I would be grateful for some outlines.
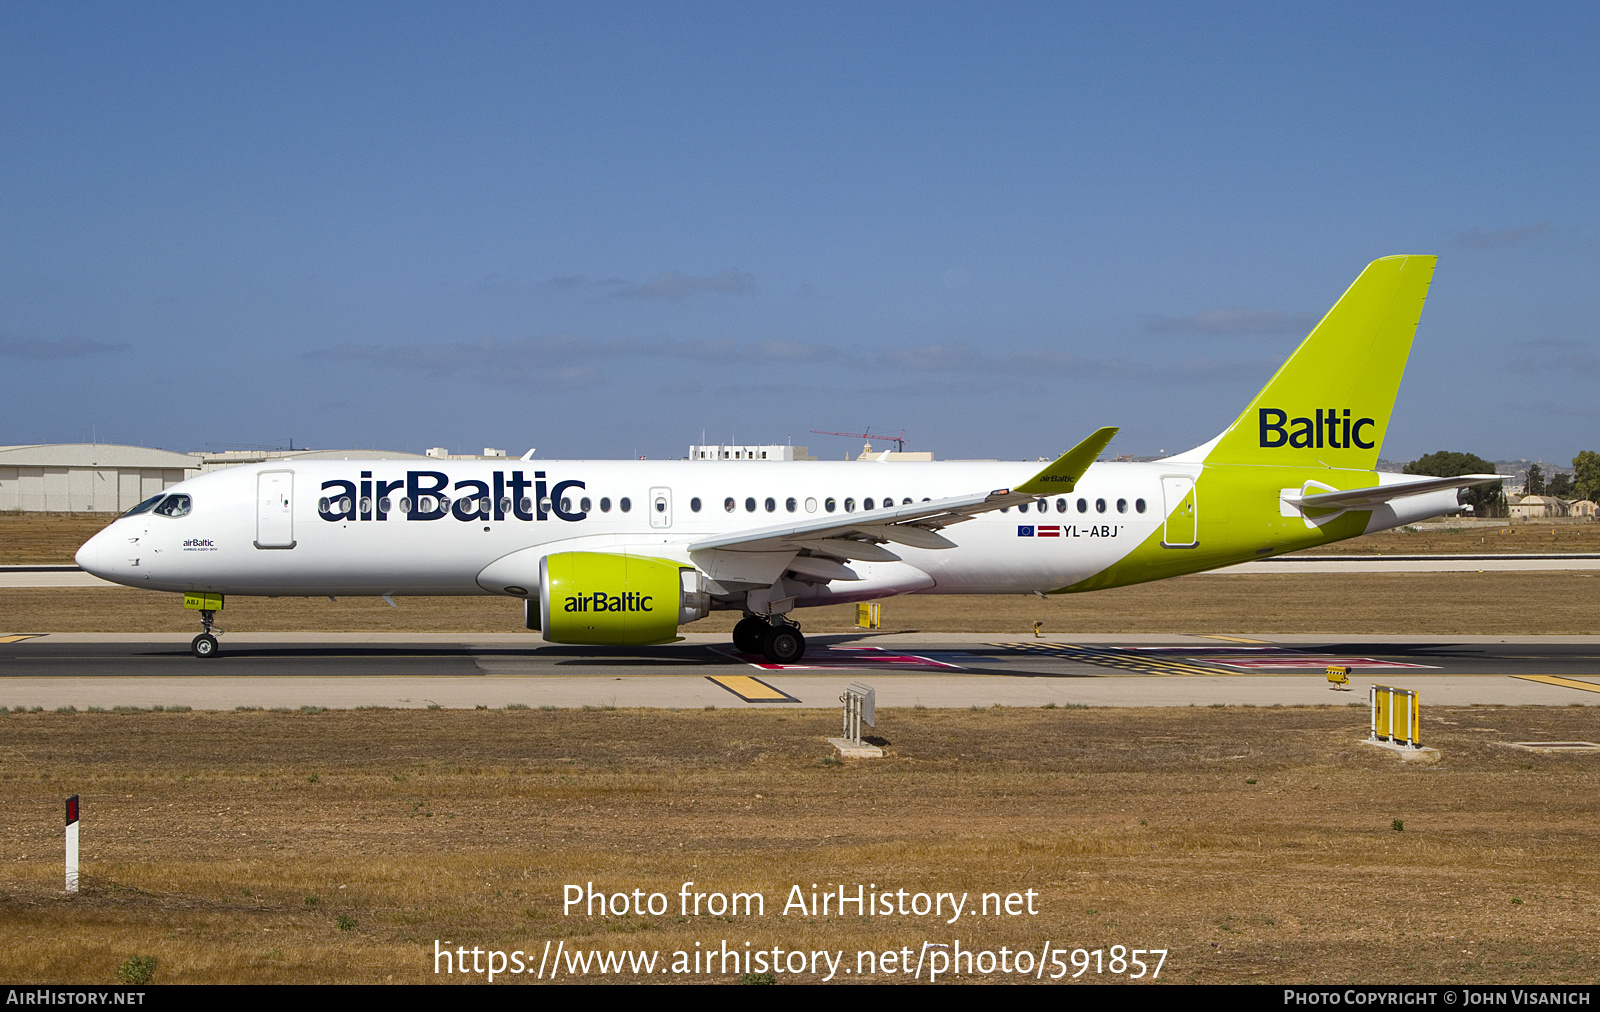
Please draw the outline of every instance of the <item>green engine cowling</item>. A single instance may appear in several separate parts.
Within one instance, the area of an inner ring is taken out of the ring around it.
[[[542,637],[549,642],[592,645],[642,645],[674,640],[678,625],[704,617],[709,609],[709,596],[699,590],[699,575],[695,569],[670,560],[621,554],[581,552],[567,552],[547,556],[540,563],[540,613]]]

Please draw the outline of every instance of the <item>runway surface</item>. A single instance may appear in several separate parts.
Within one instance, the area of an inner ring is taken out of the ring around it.
[[[221,655],[201,662],[190,655],[186,638],[165,634],[61,634],[0,638],[0,705],[34,707],[187,706],[198,710],[249,707],[645,707],[837,707],[844,687],[855,680],[876,687],[879,706],[1128,706],[1364,704],[1369,683],[1418,689],[1426,705],[1600,705],[1600,637],[1521,637],[1133,636],[1026,637],[997,635],[909,634],[816,635],[803,664],[780,668],[737,653],[722,637],[697,633],[674,645],[632,649],[553,646],[528,635],[348,634],[280,633],[224,636]],[[1350,667],[1350,691],[1331,690],[1325,672],[1331,663]]]

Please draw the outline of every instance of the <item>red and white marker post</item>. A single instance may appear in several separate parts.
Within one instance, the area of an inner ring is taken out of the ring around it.
[[[79,796],[75,795],[66,800],[65,853],[65,892],[76,893],[79,889]]]

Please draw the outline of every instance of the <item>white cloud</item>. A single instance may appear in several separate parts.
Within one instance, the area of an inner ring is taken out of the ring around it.
[[[115,353],[126,349],[128,345],[120,343],[108,343],[86,338],[70,338],[53,341],[25,338],[0,337],[0,355],[41,360],[73,358]]]
[[[685,275],[673,270],[664,272],[651,281],[640,284],[627,285],[612,294],[620,298],[652,298],[678,301],[690,295],[702,292],[714,292],[726,294],[743,294],[754,290],[754,277],[734,269],[730,269],[720,274],[708,276]]]
[[[1146,329],[1153,333],[1193,333],[1217,335],[1241,335],[1291,333],[1306,334],[1316,325],[1317,318],[1307,313],[1289,314],[1279,310],[1252,310],[1242,307],[1228,307],[1208,310],[1186,317],[1155,316],[1147,320]]]
[[[1538,235],[1549,229],[1551,223],[1547,221],[1535,225],[1515,228],[1508,228],[1490,232],[1485,232],[1475,227],[1467,231],[1458,233],[1453,240],[1456,245],[1471,249],[1490,249],[1516,244]]]

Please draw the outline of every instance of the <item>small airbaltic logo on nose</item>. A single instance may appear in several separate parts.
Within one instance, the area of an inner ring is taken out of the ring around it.
[[[1290,447],[1299,448],[1352,448],[1373,449],[1375,442],[1364,438],[1363,430],[1376,424],[1371,417],[1352,418],[1351,409],[1316,409],[1313,417],[1289,417],[1286,411],[1275,408],[1261,408],[1258,413],[1259,421],[1260,446],[1264,448]]]

